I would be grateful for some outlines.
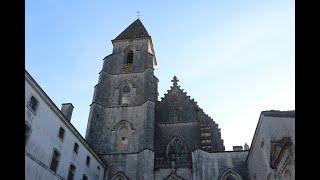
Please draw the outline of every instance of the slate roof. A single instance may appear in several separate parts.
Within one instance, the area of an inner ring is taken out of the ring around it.
[[[281,111],[272,110],[268,111],[264,111],[260,112],[265,116],[274,117],[290,117],[294,118],[295,116],[295,112],[294,110],[290,111]]]
[[[117,40],[133,39],[138,38],[149,38],[151,37],[148,33],[146,29],[140,20],[141,19],[137,19],[131,24],[122,32],[112,41]]]

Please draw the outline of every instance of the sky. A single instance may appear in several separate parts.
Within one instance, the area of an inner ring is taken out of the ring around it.
[[[175,74],[179,80],[179,84],[198,104],[219,126],[226,150],[232,150],[232,146],[250,144],[261,112],[265,110],[295,110],[295,33],[294,0],[240,0],[200,0],[194,1],[188,0],[162,1],[122,0],[115,1],[99,0],[88,1],[84,0],[26,0],[25,27],[25,53],[25,68],[60,109],[62,103],[71,102],[74,106],[71,122],[84,137],[89,114],[89,106],[92,101],[94,87],[97,83],[104,57],[112,53],[112,45],[111,41],[137,18],[137,11],[140,11],[140,19],[151,36],[153,43],[158,65],[155,71],[158,81],[159,101],[172,84],[171,79]]]

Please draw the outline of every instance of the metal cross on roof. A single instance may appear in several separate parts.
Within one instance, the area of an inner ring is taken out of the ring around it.
[[[138,20],[139,18],[141,15],[140,16],[140,11],[137,11],[137,14]]]
[[[177,82],[179,81],[175,75],[173,78],[174,79],[170,81],[173,82],[173,86],[177,86],[178,83]]]

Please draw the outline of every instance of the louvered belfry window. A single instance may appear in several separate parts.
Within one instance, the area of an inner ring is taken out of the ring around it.
[[[133,62],[133,51],[130,50],[127,55],[127,58],[126,63],[128,64],[132,64]]]

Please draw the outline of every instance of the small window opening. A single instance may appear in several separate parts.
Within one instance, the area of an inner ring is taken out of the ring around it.
[[[100,166],[97,166],[97,169],[100,170]]]
[[[74,178],[74,176],[76,168],[75,166],[71,164],[69,168],[68,179],[69,180],[73,180]]]
[[[82,179],[83,180],[88,180],[88,178],[84,173]]]
[[[63,141],[64,138],[65,130],[61,127],[60,126],[59,133],[59,139],[60,137]]]
[[[129,51],[127,55],[127,58],[126,63],[128,64],[132,64],[133,62],[133,51]]]
[[[31,109],[31,110],[35,112],[37,108],[38,104],[38,100],[33,96],[32,96],[29,102],[29,104],[28,104]]]
[[[130,87],[126,86],[124,86],[123,89],[123,93],[130,93]]]
[[[90,158],[91,157],[87,156],[86,161],[86,165],[89,166],[90,164]]]
[[[79,145],[76,143],[75,142],[73,151],[77,154],[78,152]]]
[[[129,103],[130,91],[130,87],[126,86],[124,86],[122,90],[121,104],[124,105],[128,105]]]
[[[52,159],[51,163],[50,168],[52,171],[56,172],[58,165],[60,157],[60,153],[56,150],[54,150],[53,153]]]
[[[31,129],[30,128],[26,123],[25,125],[25,145],[26,145],[28,140],[30,136]]]
[[[125,137],[122,137],[122,141],[125,141]]]

